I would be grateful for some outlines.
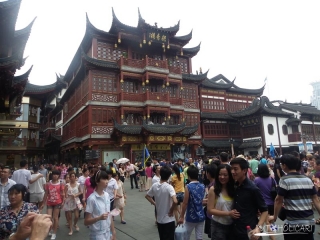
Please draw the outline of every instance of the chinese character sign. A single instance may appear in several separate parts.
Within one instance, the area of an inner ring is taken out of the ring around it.
[[[161,43],[167,44],[167,42],[168,38],[167,33],[159,32],[155,30],[153,31],[151,31],[147,32],[147,41],[149,41]]]

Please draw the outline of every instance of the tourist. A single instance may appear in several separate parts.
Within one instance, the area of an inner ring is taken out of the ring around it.
[[[175,219],[173,215],[173,211],[177,203],[176,195],[173,187],[167,182],[171,174],[171,169],[166,166],[160,168],[160,173],[161,178],[160,182],[153,184],[147,193],[146,198],[150,203],[156,206],[157,212],[157,223],[160,240],[174,240],[175,224]]]
[[[231,167],[226,164],[222,164],[217,167],[215,178],[214,186],[209,189],[207,209],[209,214],[212,215],[211,226],[211,240],[219,240],[223,239],[228,240],[233,240],[232,231],[232,227],[233,219],[239,218],[240,214],[237,210],[233,209],[234,185],[234,181],[232,177],[231,171]]]
[[[262,227],[266,220],[268,212],[268,209],[258,187],[250,180],[247,177],[248,163],[245,159],[240,157],[237,157],[230,161],[232,175],[235,182],[235,187],[234,204],[233,208],[240,213],[240,218],[234,219],[233,232],[236,239],[243,240],[248,240],[247,226],[254,230],[250,231],[251,239],[259,239],[259,237],[254,235],[254,234],[263,232],[263,227]],[[261,214],[260,219],[258,219],[257,214],[259,210]]]
[[[135,186],[137,190],[138,188],[139,190],[137,181],[136,176],[135,169],[133,164],[129,162],[127,162],[126,170],[128,177],[130,176],[131,189],[135,188],[133,186],[133,181],[135,182]]]
[[[114,208],[114,199],[115,199],[117,195],[118,185],[116,180],[115,177],[117,174],[112,172],[111,170],[107,170],[108,180],[108,184],[105,190],[109,195],[110,201],[110,210],[113,210]]]
[[[190,166],[190,162],[187,162],[185,165],[184,171],[182,172],[184,172],[185,180],[186,184],[190,183],[190,179],[189,181],[187,171]]]
[[[221,152],[219,157],[220,157],[221,164],[229,164],[229,157],[228,153],[224,152]]]
[[[61,174],[60,175],[60,179],[62,183],[64,183],[65,175],[69,174],[68,173],[68,169],[65,164],[62,164],[60,170]]]
[[[160,174],[161,166],[159,165],[154,165],[153,169],[154,175],[152,179],[152,185],[156,183],[160,182],[160,177],[161,179]]]
[[[139,190],[140,192],[144,192],[146,189],[146,176],[144,166],[140,160],[138,166],[139,182]]]
[[[79,210],[81,210],[80,200],[79,197],[82,193],[80,186],[80,185],[76,180],[76,174],[73,172],[68,173],[70,179],[70,183],[66,184],[65,189],[65,197],[66,195],[65,202],[63,208],[63,210],[67,212],[68,223],[69,227],[69,231],[68,235],[71,236],[73,233],[73,226],[77,232],[78,230],[79,232],[79,228],[77,224],[79,217]],[[72,225],[72,212],[74,215],[74,225]]]
[[[46,180],[47,182],[48,180],[48,171],[44,166],[44,164],[40,164],[39,170],[39,174],[40,172]]]
[[[205,194],[205,186],[198,181],[198,173],[199,171],[197,167],[192,165],[188,168],[187,172],[190,183],[186,185],[184,199],[182,205],[182,209],[178,223],[178,225],[185,223],[187,234],[187,239],[190,239],[191,234],[194,228],[195,230],[196,240],[202,239],[204,222],[206,217],[203,209],[202,202],[204,198]]]
[[[145,174],[146,172],[146,191],[148,191],[152,185],[152,178],[153,172],[152,168],[151,163],[152,162],[148,161],[146,163]]]
[[[172,178],[171,179],[171,184],[174,188],[176,195],[177,201],[177,205],[174,210],[174,214],[176,221],[177,223],[179,219],[179,213],[181,213],[181,207],[182,201],[183,203],[185,189],[184,184],[184,174],[180,172],[180,170],[177,164],[174,164],[172,168],[173,174]]]
[[[249,163],[249,167],[251,170],[254,176],[256,177],[258,176],[257,174],[259,162],[257,159],[254,158],[250,160]]]
[[[120,163],[118,169],[119,174],[120,172],[120,179],[124,184],[125,177],[125,173],[124,164]]]
[[[8,196],[8,191],[12,186],[16,184],[16,182],[10,179],[9,180],[10,173],[11,175],[11,169],[8,167],[10,166],[3,166],[0,170],[0,209],[9,205],[10,204]]]
[[[315,229],[314,213],[312,207],[312,203],[320,214],[320,204],[314,184],[309,177],[306,176],[297,172],[297,167],[301,164],[299,159],[290,154],[286,154],[281,157],[281,163],[283,171],[287,173],[287,175],[282,177],[279,182],[278,194],[275,200],[274,216],[273,220],[276,221],[283,204],[286,217],[286,221],[283,226],[284,240],[313,240],[314,238],[313,233]]]
[[[27,192],[27,188],[22,184],[14,184],[8,191],[8,195],[10,204],[0,210],[0,239],[2,240],[6,239],[13,233],[17,231],[17,227],[25,216],[30,212],[39,213],[38,207],[31,203],[27,203],[23,201],[24,197]]]
[[[263,198],[268,208],[268,216],[266,219],[266,226],[270,225],[270,222],[268,221],[269,217],[274,215],[274,200],[272,197],[271,193],[272,187],[277,185],[275,181],[270,175],[270,173],[267,165],[263,164],[259,164],[257,173],[259,177],[255,178],[254,182],[258,188],[259,188]],[[273,236],[269,236],[270,239],[274,240],[276,238]],[[271,231],[270,229],[267,231]]]
[[[38,208],[42,205],[44,194],[44,190],[46,182],[46,180],[44,177],[38,178],[38,175],[42,174],[38,172],[38,168],[39,167],[35,166],[33,168],[33,173],[31,176],[31,180],[36,179],[37,179],[36,181],[29,185],[30,198],[30,202],[35,204]]]
[[[211,237],[211,224],[212,214],[209,213],[208,208],[208,203],[209,191],[212,186],[213,188],[213,186],[215,182],[215,178],[217,169],[217,165],[214,163],[209,163],[211,164],[206,164],[205,169],[206,181],[208,181],[208,184],[204,186],[206,186],[206,195],[204,199],[203,200],[203,205],[205,206],[204,211],[206,215],[204,231],[208,236],[210,239]],[[210,161],[206,160],[204,161],[208,162]]]
[[[96,189],[89,197],[87,200],[87,203],[84,225],[89,226],[90,232],[89,236],[90,240],[116,240],[116,234],[113,219],[110,214],[110,198],[108,193],[103,190],[107,188],[109,175],[108,177],[107,172],[99,170],[90,178],[91,186]]]
[[[48,234],[51,235],[52,240],[56,239],[56,232],[57,232],[59,216],[61,207],[64,203],[64,196],[65,198],[64,190],[64,186],[60,181],[60,171],[56,170],[52,170],[52,179],[46,184],[45,189],[45,193],[42,206],[41,205],[40,210],[41,212],[45,204],[47,205],[47,214],[53,217],[53,226],[50,233]]]
[[[31,173],[28,169],[28,165],[26,160],[21,160],[20,163],[20,169],[13,172],[12,178],[10,178],[18,184],[23,184],[28,190],[29,184],[33,183],[42,177],[44,176],[41,174],[39,174],[36,178],[32,179],[31,178]],[[24,201],[30,202],[30,194],[31,193],[27,192],[24,197]]]
[[[82,193],[79,197],[81,203],[83,203],[84,190],[86,178],[87,180],[89,177],[89,171],[88,169],[84,169],[83,171],[83,175],[79,177],[77,181],[80,185],[80,189]],[[81,211],[83,210],[80,210],[79,215],[81,215]]]
[[[116,180],[118,185],[117,196],[114,201],[114,206],[120,210],[120,214],[121,222],[122,224],[126,224],[126,221],[124,219],[124,207],[126,203],[126,195],[124,190],[123,183],[120,179],[120,173],[117,173],[115,177],[115,181]]]

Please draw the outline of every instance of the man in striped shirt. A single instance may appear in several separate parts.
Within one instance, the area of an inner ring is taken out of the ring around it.
[[[313,234],[315,229],[315,223],[314,214],[312,208],[312,201],[318,212],[320,213],[320,203],[318,199],[315,187],[310,178],[297,172],[297,166],[301,164],[299,159],[290,154],[286,154],[281,157],[280,163],[281,161],[282,170],[288,174],[282,177],[279,182],[279,187],[278,194],[275,200],[274,211],[274,220],[275,222],[283,203],[284,205],[286,216],[286,220],[283,226],[284,240],[299,240],[301,239],[306,240],[314,240]]]

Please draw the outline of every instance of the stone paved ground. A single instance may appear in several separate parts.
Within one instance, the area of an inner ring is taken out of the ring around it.
[[[125,208],[125,219],[128,224],[121,224],[119,217],[115,217],[115,225],[117,233],[117,240],[154,240],[159,239],[157,229],[155,225],[154,210],[153,206],[145,199],[145,193],[140,192],[136,189],[132,190],[130,188],[129,182],[130,181],[126,180],[124,185],[128,196],[127,202],[127,206]],[[89,232],[87,228],[83,224],[83,213],[79,222],[80,232],[74,232],[72,236],[68,236],[68,228],[65,227],[65,222],[64,213],[61,211],[60,227],[57,234],[57,240],[63,239],[64,240],[88,239]],[[315,234],[315,239],[320,239],[320,235]],[[283,239],[283,236],[277,236],[277,240]],[[319,225],[317,225],[316,232],[320,231]],[[209,239],[206,235],[202,240],[207,240]],[[190,239],[195,239],[194,234]],[[281,221],[277,221],[277,224],[281,224]],[[262,239],[269,239],[267,236]],[[318,218],[319,216],[317,213],[316,215]]]

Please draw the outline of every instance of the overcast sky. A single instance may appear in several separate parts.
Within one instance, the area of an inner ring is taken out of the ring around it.
[[[309,103],[312,92],[311,82],[320,80],[320,1],[271,1],[247,1],[243,0],[231,1],[192,1],[164,0],[160,1],[122,0],[115,1],[95,0],[23,0],[21,6],[16,26],[17,30],[25,27],[37,16],[28,42],[25,51],[25,56],[29,56],[25,65],[17,74],[18,76],[28,70],[30,66],[34,66],[29,78],[30,83],[42,85],[51,84],[56,80],[55,73],[64,75],[85,33],[85,13],[87,12],[90,20],[97,28],[108,31],[112,21],[112,6],[120,21],[128,25],[137,26],[138,18],[138,6],[144,19],[150,24],[158,23],[158,27],[166,27],[173,26],[180,20],[180,30],[176,36],[188,34],[193,28],[193,38],[186,47],[193,47],[201,43],[201,50],[192,60],[194,74],[201,66],[204,72],[209,69],[209,78],[222,74],[232,81],[236,76],[236,83],[239,87],[248,88],[261,88],[267,76],[267,85],[263,94],[273,100],[286,100],[290,102],[300,102]]]

